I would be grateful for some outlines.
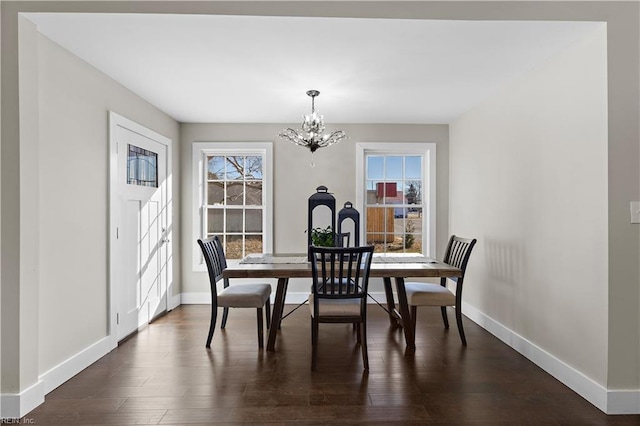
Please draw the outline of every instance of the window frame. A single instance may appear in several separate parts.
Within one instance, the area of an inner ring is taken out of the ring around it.
[[[436,257],[436,144],[432,142],[361,142],[356,144],[356,207],[361,213],[360,234],[366,243],[366,232],[367,214],[365,202],[366,186],[366,157],[370,154],[374,155],[393,156],[421,155],[423,159],[422,175],[423,183],[423,191],[422,198],[424,205],[423,209],[422,238],[423,255],[430,257]],[[376,255],[400,255],[397,253],[376,253]]]
[[[214,155],[262,156],[263,160],[262,180],[263,186],[263,253],[273,253],[273,142],[194,142],[192,149],[192,185],[193,197],[192,220],[193,262],[192,266],[194,271],[206,271],[206,265],[200,249],[196,243],[197,239],[202,238],[207,233],[204,226],[207,207],[204,203],[207,180],[205,171],[206,157]],[[228,259],[227,264],[237,264],[241,259]]]

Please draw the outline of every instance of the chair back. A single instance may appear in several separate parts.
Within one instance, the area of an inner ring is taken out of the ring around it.
[[[208,271],[213,302],[216,302],[217,298],[217,282],[223,279],[222,275],[227,266],[226,260],[222,244],[217,236],[214,236],[206,239],[198,239],[198,243],[202,251]],[[225,288],[229,286],[228,279],[224,278],[224,286]]]
[[[350,247],[322,247],[310,246],[313,283],[312,288],[315,303],[322,298],[329,299],[366,298],[373,251],[374,246]]]
[[[443,262],[461,269],[462,273],[461,277],[457,278],[449,278],[458,283],[458,286],[461,286],[465,275],[467,265],[473,248],[478,240],[472,239],[462,238],[452,234],[448,243]],[[441,285],[446,286],[446,278],[441,278]],[[460,288],[458,293],[461,293]]]

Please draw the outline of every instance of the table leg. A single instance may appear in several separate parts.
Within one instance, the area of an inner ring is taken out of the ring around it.
[[[415,338],[412,326],[411,317],[406,292],[404,278],[402,277],[395,277],[396,289],[398,296],[398,302],[400,314],[402,318],[402,322],[407,348],[415,348]]]
[[[284,306],[288,283],[288,278],[279,278],[278,280],[272,315],[271,325],[269,331],[267,347],[267,351],[275,351],[275,344],[278,331],[280,327],[281,320]]]
[[[388,276],[383,278],[384,288],[387,304],[387,309],[389,314],[389,318],[391,325],[395,327],[397,324],[396,318],[394,314],[395,309],[395,305],[394,298],[391,285],[391,280]]]

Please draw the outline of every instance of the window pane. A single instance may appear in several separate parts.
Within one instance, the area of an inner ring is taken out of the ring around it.
[[[224,157],[220,156],[208,156],[207,159],[208,166],[207,167],[208,180],[224,180]]]
[[[262,189],[263,185],[261,181],[250,181],[246,183],[246,200],[245,205],[262,205]]]
[[[226,216],[226,232],[241,233],[243,230],[243,210],[235,210],[228,209]]]
[[[367,174],[366,179],[383,179],[384,157],[380,156],[367,156]]]
[[[422,156],[409,156],[405,158],[405,179],[421,179],[422,175]]]
[[[246,227],[245,232],[258,233],[262,233],[262,209],[251,209],[245,211],[246,221]]]
[[[379,233],[392,232],[394,228],[394,208],[367,207],[367,233]]]
[[[379,253],[385,253],[385,236],[382,234],[367,233],[367,240],[366,245],[374,245],[374,252]]]
[[[422,183],[419,179],[414,181],[407,182],[406,187],[406,191],[405,198],[407,204],[422,204]]]
[[[242,259],[243,255],[243,237],[240,235],[232,235],[226,237],[225,256],[228,259]]]
[[[397,181],[395,182],[375,182],[375,192],[368,191],[367,200],[368,204],[405,204],[405,198],[403,192],[404,185],[402,181]]]
[[[224,182],[207,182],[207,205],[219,205],[224,203]]]
[[[235,181],[227,181],[227,205],[244,205],[244,183],[240,181],[241,182]]]
[[[245,237],[245,251],[244,255],[252,254],[257,253],[262,253],[263,251],[262,240],[262,236],[251,235]]]
[[[405,234],[404,238],[405,244],[405,252],[410,253],[422,253],[422,234]]]
[[[262,157],[258,156],[247,156],[245,160],[245,169],[244,176],[245,174],[245,179],[250,180],[262,180],[263,176],[262,171]]]
[[[224,231],[223,224],[224,226],[224,211],[221,209],[208,209],[207,226],[207,232],[210,234],[216,234],[221,235]]]
[[[243,179],[244,163],[244,157],[240,156],[227,156],[226,159],[226,180],[239,180]]]
[[[403,157],[396,157],[390,156],[386,158],[385,177],[387,180],[398,179],[403,179]]]
[[[422,232],[422,219],[423,209],[421,208],[410,207],[408,210],[407,218],[410,220],[414,220],[415,222],[416,231],[418,232]]]

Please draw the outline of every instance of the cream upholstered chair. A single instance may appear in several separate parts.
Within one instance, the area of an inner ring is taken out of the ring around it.
[[[451,235],[444,257],[443,262],[462,269],[462,276],[455,278],[441,278],[440,285],[436,284],[410,282],[406,282],[405,285],[408,303],[411,308],[411,325],[415,334],[417,311],[417,306],[440,306],[443,320],[445,328],[449,328],[446,306],[454,306],[457,324],[461,340],[463,345],[467,345],[462,322],[462,315],[461,310],[463,283],[468,261],[473,248],[477,241],[476,239],[467,239]],[[452,280],[455,284],[455,289],[453,292],[447,288],[447,280]]]
[[[369,275],[374,247],[370,246],[358,247],[322,247],[310,246],[312,273],[312,292],[309,298],[309,304],[312,322],[312,363],[311,368],[314,372],[316,367],[319,323],[352,323],[356,325],[358,340],[361,346],[364,368],[367,372],[369,368],[367,348],[366,323],[366,303]]]
[[[263,349],[263,306],[265,307],[267,327],[270,328],[270,300],[271,288],[270,284],[265,283],[234,285],[229,285],[229,278],[223,278],[222,273],[227,266],[223,248],[221,243],[217,236],[202,240],[198,238],[198,243],[202,250],[208,270],[212,300],[212,307],[210,325],[206,346],[210,348],[216,323],[218,307],[224,307],[221,328],[225,329],[229,308],[257,308],[258,347]],[[223,290],[217,293],[217,282],[223,279]]]

